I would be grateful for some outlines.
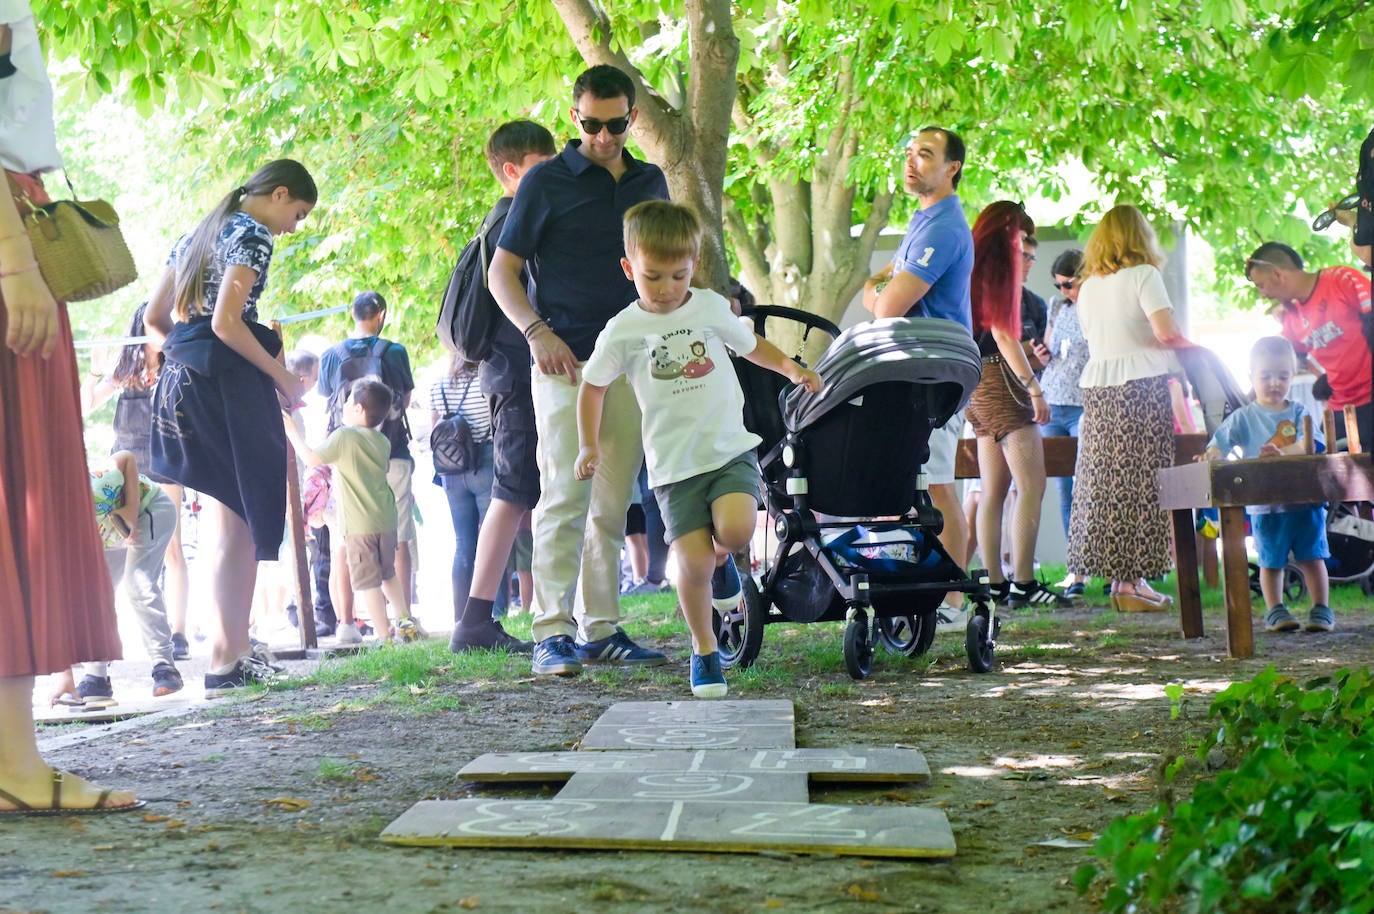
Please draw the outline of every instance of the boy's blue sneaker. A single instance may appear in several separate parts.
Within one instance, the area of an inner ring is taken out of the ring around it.
[[[580,674],[582,670],[582,664],[575,653],[573,639],[566,635],[557,635],[545,639],[535,644],[533,649],[532,672],[538,675],[547,675],[572,676]]]
[[[692,692],[695,697],[705,699],[716,699],[726,697],[728,690],[722,671],[718,650],[706,655],[691,655],[691,674],[690,679]]]
[[[577,642],[574,647],[576,658],[583,663],[594,664],[598,663],[643,666],[651,666],[664,664],[668,660],[663,653],[639,646],[628,637],[621,628],[617,627],[614,633],[608,637],[591,642]]]
[[[716,567],[711,580],[712,602],[715,609],[725,612],[736,610],[743,590],[733,556],[727,555],[724,563]]]
[[[1283,603],[1278,603],[1267,612],[1265,619],[1266,630],[1270,632],[1279,632],[1298,631],[1301,626],[1299,622]]]
[[[1334,628],[1334,616],[1330,607],[1324,604],[1315,604],[1309,612],[1306,628],[1307,632],[1331,632]]]

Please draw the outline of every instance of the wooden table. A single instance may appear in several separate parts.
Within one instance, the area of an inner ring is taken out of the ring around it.
[[[1229,651],[1234,658],[1254,657],[1252,611],[1245,541],[1245,506],[1278,503],[1291,504],[1374,500],[1374,468],[1369,455],[1339,453],[1197,463],[1158,470],[1161,506],[1171,513],[1176,550],[1180,616],[1184,637],[1202,637],[1203,631],[1193,509],[1211,507],[1219,509],[1222,559]]]

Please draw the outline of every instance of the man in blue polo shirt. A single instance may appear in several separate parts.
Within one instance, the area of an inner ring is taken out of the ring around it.
[[[533,359],[532,392],[538,438],[537,454],[542,490],[533,514],[533,673],[575,676],[585,662],[649,665],[667,662],[664,654],[637,646],[619,627],[619,561],[627,510],[642,458],[639,408],[624,377],[608,389],[600,432],[601,462],[592,481],[576,481],[573,470],[578,450],[576,403],[580,370],[608,319],[636,300],[636,290],[623,271],[623,213],[639,201],[668,198],[667,183],[660,168],[633,158],[623,147],[636,116],[634,84],[625,73],[606,64],[586,70],[575,82],[570,116],[581,134],[557,156],[527,171],[516,194],[488,273],[491,291],[507,318],[526,335]],[[520,277],[528,266],[528,291]]]
[[[916,195],[920,204],[891,263],[864,283],[864,306],[878,317],[929,317],[955,320],[971,330],[970,277],[973,265],[973,238],[956,191],[965,158],[965,146],[959,135],[940,127],[921,128],[906,149],[904,180],[905,191]],[[962,410],[930,436],[930,456],[925,468],[932,500],[945,519],[940,539],[950,556],[961,566],[966,564],[967,527],[955,486],[954,455],[965,422]],[[963,630],[967,617],[961,593],[952,592],[938,611],[938,631]]]

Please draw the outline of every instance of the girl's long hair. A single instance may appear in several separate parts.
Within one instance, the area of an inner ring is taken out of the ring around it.
[[[460,353],[451,353],[449,365],[449,376],[456,378],[478,371],[479,363],[468,359],[467,357]]]
[[[146,343],[132,343],[122,347],[114,368],[110,375],[110,381],[116,387],[122,390],[143,390],[147,388],[146,371]],[[144,315],[147,305],[146,300],[134,310],[127,335],[133,337],[145,336]]]
[[[972,228],[974,261],[970,284],[973,330],[975,334],[999,328],[1017,338],[1021,336],[1021,234],[1034,234],[1034,223],[1017,202],[999,201],[986,207],[977,218]]]
[[[1145,264],[1161,267],[1165,259],[1154,230],[1139,209],[1130,205],[1119,205],[1108,211],[1090,237],[1085,247],[1081,275],[1085,277],[1097,275],[1105,276],[1125,268]]]
[[[175,273],[174,311],[181,320],[188,319],[194,307],[205,299],[205,268],[213,254],[223,228],[230,215],[241,208],[244,198],[257,195],[270,195],[278,187],[286,187],[292,199],[313,205],[317,200],[317,188],[311,175],[300,163],[290,159],[280,159],[271,162],[259,169],[242,185],[231,190],[194,229],[178,260]]]

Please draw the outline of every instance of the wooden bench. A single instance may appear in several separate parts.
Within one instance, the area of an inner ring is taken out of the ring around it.
[[[1044,437],[1046,477],[1066,477],[1075,475],[1077,452],[1077,438],[1072,436]],[[976,439],[962,439],[958,442],[955,458],[955,477],[962,479],[979,478],[978,454]],[[1205,450],[1208,436],[1204,434],[1175,434],[1175,465],[1190,463]]]
[[[1077,438],[1072,436],[1055,436],[1044,438],[1046,477],[1063,477],[1075,475],[1077,452]],[[1207,586],[1216,587],[1220,582],[1218,557],[1214,544],[1210,539],[1192,537],[1194,578],[1200,566]],[[1205,434],[1175,434],[1174,466],[1191,464],[1205,449],[1209,436]],[[955,461],[955,477],[962,479],[979,478],[979,472],[976,439],[961,439],[957,445]]]

